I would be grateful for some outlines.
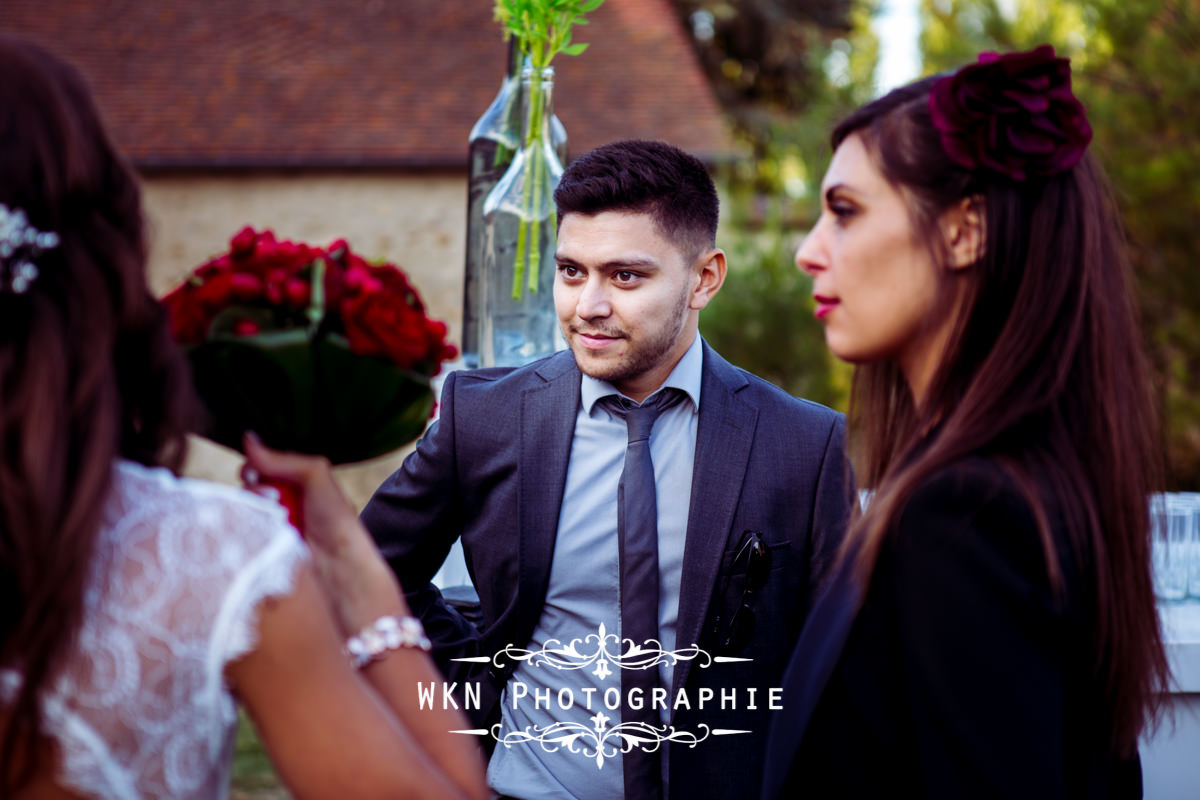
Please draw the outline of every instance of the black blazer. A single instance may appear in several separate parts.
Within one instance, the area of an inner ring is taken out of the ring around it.
[[[820,599],[790,663],[783,690],[788,713],[773,720],[762,797],[1086,798],[1141,797],[1141,776],[1137,760],[1123,761],[1108,752],[1109,726],[1102,711],[1100,687],[1092,675],[1094,614],[1088,613],[1084,582],[1073,564],[1062,523],[1050,499],[1050,523],[1065,582],[1061,601],[1050,587],[1043,548],[1030,507],[1011,478],[993,461],[972,457],[939,472],[918,489],[883,546],[861,610],[855,614],[859,591],[847,570],[840,570],[828,593]]]
[[[756,622],[751,640],[737,656],[751,660],[697,667],[695,660],[680,660],[672,681],[695,699],[702,688],[758,688],[758,710],[713,708],[677,711],[671,723],[694,732],[701,724],[750,732],[710,738],[693,747],[669,745],[671,795],[679,797],[740,798],[757,793],[769,715],[766,692],[778,685],[816,587],[841,540],[853,494],[844,452],[845,418],[829,409],[794,397],[731,365],[705,344],[695,460],[679,608],[678,646],[695,643],[716,655],[714,624],[718,615],[727,620],[741,601],[745,577],[729,571],[747,530],[758,531],[771,549],[772,571],[754,603]],[[451,681],[483,680],[484,709],[473,718],[482,728],[499,720],[496,702],[511,670],[449,659],[492,656],[509,644],[527,647],[544,603],[580,393],[580,373],[569,350],[524,367],[454,373],[445,382],[440,415],[404,465],[379,488],[362,517],[405,589],[412,609],[424,620],[440,667]],[[430,580],[459,536],[481,604],[482,624],[477,628],[448,606]]]

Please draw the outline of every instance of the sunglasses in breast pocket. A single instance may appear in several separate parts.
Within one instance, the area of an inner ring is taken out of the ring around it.
[[[754,607],[757,596],[766,584],[771,570],[771,551],[759,532],[747,530],[743,533],[743,541],[726,570],[719,601],[723,611],[731,580],[735,574],[743,577],[743,587],[741,596],[728,619],[728,624],[722,634],[722,616],[718,615],[714,621],[713,633],[718,636],[718,651],[726,654],[737,653],[744,649],[753,635],[756,622]]]

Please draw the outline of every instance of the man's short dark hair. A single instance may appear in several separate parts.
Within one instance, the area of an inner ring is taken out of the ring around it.
[[[661,234],[682,247],[692,257],[715,245],[719,206],[716,189],[705,165],[697,158],[671,145],[658,141],[626,140],[604,145],[574,160],[564,172],[554,195],[560,224],[564,215],[570,213],[592,215],[607,211],[623,211],[650,214]]]

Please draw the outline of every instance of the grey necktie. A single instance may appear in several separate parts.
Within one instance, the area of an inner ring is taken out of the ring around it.
[[[668,388],[660,391],[641,406],[616,398],[609,398],[609,407],[627,422],[628,442],[618,494],[621,636],[639,645],[658,639],[659,582],[656,485],[650,449],[651,429],[660,413],[680,401],[684,395],[677,390]],[[649,753],[637,746],[623,755],[625,800],[656,800],[662,796],[660,747]],[[659,686],[658,666],[652,665],[644,669],[626,669],[622,671],[623,694],[628,698],[629,690],[635,687],[642,689],[643,706],[636,710],[623,703],[622,723],[640,722],[656,728],[661,727],[661,719],[651,703],[652,690]]]

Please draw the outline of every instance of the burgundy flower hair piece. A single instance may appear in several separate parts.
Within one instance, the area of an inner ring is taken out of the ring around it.
[[[929,96],[929,109],[944,151],[951,160],[965,168],[992,170],[1020,182],[1032,177],[1052,175],[1069,169],[1079,161],[1093,135],[1083,107],[1072,92],[1069,59],[1056,57],[1053,47],[1044,44],[1031,51],[1001,55],[993,52],[981,53],[977,61],[936,82]]]

